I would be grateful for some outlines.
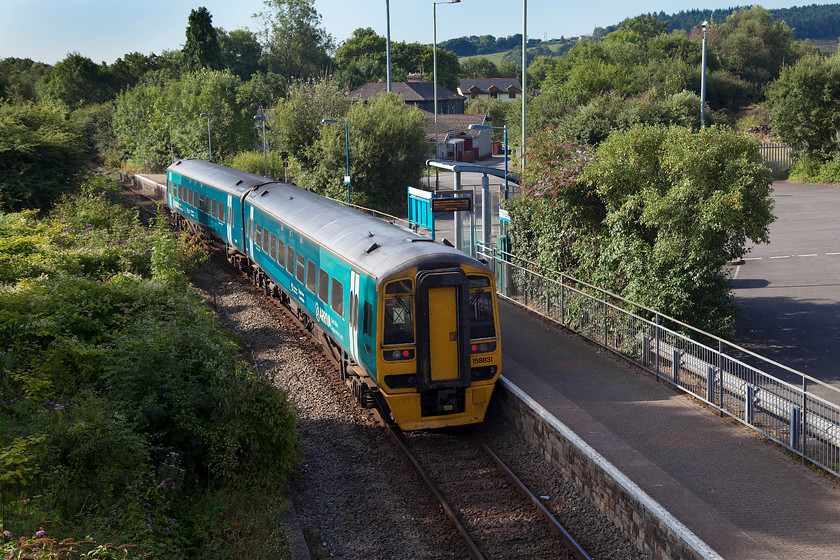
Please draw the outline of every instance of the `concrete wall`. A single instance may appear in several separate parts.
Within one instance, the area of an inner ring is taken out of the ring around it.
[[[714,560],[722,558],[593,449],[540,405],[503,377],[497,386],[489,411],[503,418],[569,482],[630,538],[643,553],[656,560]]]

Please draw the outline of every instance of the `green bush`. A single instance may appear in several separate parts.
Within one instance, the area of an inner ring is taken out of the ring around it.
[[[31,213],[0,215],[0,264],[22,262],[16,266],[0,266],[4,276],[0,288],[0,386],[0,432],[10,436],[0,449],[3,530],[22,537],[22,547],[38,542],[45,551],[65,539],[85,537],[87,549],[97,548],[96,542],[127,542],[141,547],[135,553],[154,558],[215,557],[227,557],[224,532],[206,532],[214,517],[197,508],[209,502],[219,504],[214,516],[230,520],[232,515],[259,515],[255,512],[235,513],[217,493],[237,493],[242,501],[277,501],[300,455],[295,413],[283,393],[262,381],[243,361],[233,335],[224,332],[202,296],[186,284],[187,270],[202,259],[200,247],[179,240],[168,231],[162,219],[150,231],[138,225],[136,213],[109,202],[115,191],[110,183],[94,179],[77,195],[66,199],[41,221]],[[0,537],[4,552],[20,543]],[[50,536],[35,534],[46,529]]]

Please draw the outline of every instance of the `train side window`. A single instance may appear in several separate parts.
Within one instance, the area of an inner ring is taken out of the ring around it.
[[[223,222],[227,221],[226,220],[226,208],[224,204],[220,202],[218,204],[218,208],[217,219]]]
[[[488,338],[492,338],[496,336],[495,322],[492,304],[492,296],[489,278],[482,276],[468,276],[470,289],[469,296],[469,313],[470,335],[471,339]]]
[[[316,293],[317,287],[317,267],[315,263],[310,260],[307,260],[306,281],[306,286],[313,294]]]
[[[372,305],[368,302],[364,302],[363,329],[363,334],[368,337],[372,336]]]
[[[285,244],[282,240],[278,238],[277,243],[277,248],[276,259],[282,269],[285,261]]]
[[[254,242],[256,246],[260,247],[262,245],[261,241],[262,239],[262,229],[260,225],[255,225]]]
[[[286,268],[289,273],[290,274],[294,275],[295,252],[292,246],[287,246],[287,251]]]
[[[205,205],[206,199],[203,195],[199,195],[198,198],[198,208],[200,212],[205,213]]]
[[[262,235],[261,246],[264,252],[268,253],[269,247],[269,237],[270,233],[268,229],[264,227],[262,230]]]
[[[217,217],[217,211],[218,209],[217,202],[214,198],[211,201],[211,216],[215,218]]]
[[[385,290],[386,294],[384,302],[384,317],[383,344],[409,344],[414,342],[413,299],[412,285],[410,280],[398,280],[387,285]]]
[[[272,233],[270,235],[270,257],[275,260],[276,260],[276,248],[277,240],[276,236]]]
[[[302,283],[305,281],[305,263],[306,259],[303,255],[297,254],[297,263],[296,268],[295,275],[298,281]]]
[[[318,297],[325,305],[328,301],[329,287],[329,276],[327,272],[322,269],[320,269],[318,273]]]
[[[338,315],[343,318],[344,316],[343,287],[343,284],[335,278],[332,278],[330,308]]]

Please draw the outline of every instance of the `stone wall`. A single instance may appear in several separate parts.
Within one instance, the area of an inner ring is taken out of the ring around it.
[[[489,412],[503,418],[538,452],[561,472],[562,476],[574,486],[578,492],[592,503],[631,539],[642,553],[655,560],[679,560],[720,559],[719,555],[710,548],[617,469],[558,420],[514,385],[503,378],[497,386]]]

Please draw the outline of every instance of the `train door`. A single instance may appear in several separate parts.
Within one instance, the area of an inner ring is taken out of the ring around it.
[[[459,268],[441,271],[422,271],[418,273],[416,283],[418,368],[423,384],[427,387],[461,387],[469,385],[470,381],[468,302],[469,294],[467,277]]]
[[[357,363],[359,362],[358,349],[359,306],[359,298],[360,278],[359,273],[351,269],[351,275],[349,299],[349,314],[348,318],[349,332],[349,342],[351,357]]]
[[[233,202],[233,196],[230,194],[228,194],[227,199],[226,221],[227,235],[227,240],[229,245],[234,245],[233,231],[234,223]]]

